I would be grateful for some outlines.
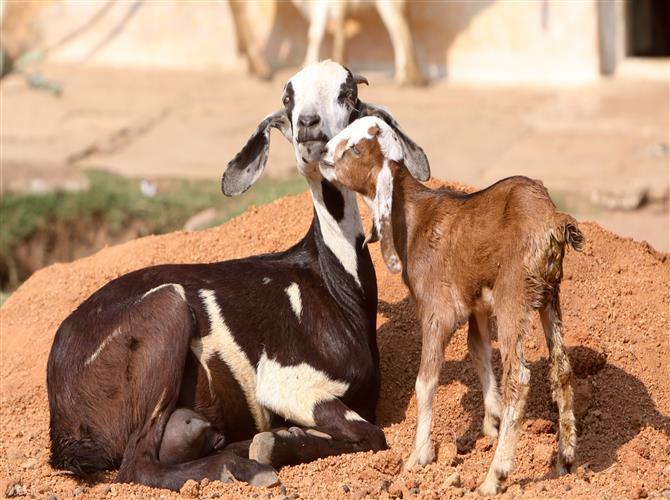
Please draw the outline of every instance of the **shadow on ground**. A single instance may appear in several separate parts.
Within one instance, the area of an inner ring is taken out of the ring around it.
[[[594,473],[604,470],[615,462],[619,448],[634,438],[646,427],[651,427],[670,436],[670,418],[659,411],[644,384],[635,376],[608,362],[605,354],[587,347],[575,346],[567,348],[575,376],[573,385],[576,389],[575,408],[578,421],[578,466],[587,462]],[[378,331],[382,376],[382,384],[377,423],[382,427],[401,422],[406,418],[407,409],[414,390],[414,382],[421,356],[421,342],[418,323],[415,318],[415,310],[409,298],[395,304],[380,301],[379,310],[388,320]],[[469,454],[480,436],[483,416],[483,401],[480,383],[467,353],[463,359],[446,361],[441,371],[440,386],[460,382],[468,388],[461,400],[462,407],[469,415],[468,428],[455,438],[459,454]],[[545,356],[531,364],[531,386],[526,411],[526,421],[538,420],[544,432],[555,433],[558,416],[556,405],[552,402],[549,381],[549,359]],[[495,349],[493,355],[494,370],[499,381],[501,370],[499,349]],[[451,342],[465,342],[456,334]]]

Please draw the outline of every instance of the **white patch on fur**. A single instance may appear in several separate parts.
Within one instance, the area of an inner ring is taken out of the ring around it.
[[[323,199],[321,181],[310,181],[316,213],[319,221],[324,242],[333,253],[346,271],[354,278],[357,284],[361,286],[358,274],[358,262],[356,244],[356,239],[364,233],[354,193],[347,190],[339,190],[344,199],[344,216],[339,223],[334,219],[328,210]]]
[[[276,361],[268,358],[267,354],[263,352],[257,366],[256,396],[259,403],[286,419],[299,425],[310,427],[315,425],[313,413],[315,405],[321,402],[333,400],[344,395],[349,387],[348,383],[332,379],[325,373],[316,369],[304,362],[294,366],[283,366]]]
[[[87,366],[93,362],[97,358],[107,345],[111,342],[122,333],[120,328],[116,328],[107,338],[106,337],[100,345],[86,361],[85,360],[84,366]]]
[[[293,130],[298,131],[298,119],[301,114],[317,114],[321,120],[320,129],[327,137],[331,137],[347,126],[350,113],[350,109],[340,103],[338,99],[342,84],[346,82],[348,75],[347,71],[342,65],[330,60],[318,61],[306,66],[289,80],[294,90],[294,105],[292,113]],[[294,134],[294,142],[297,146],[297,134]]]
[[[332,438],[333,437],[328,434],[324,433],[315,429],[307,429],[305,432],[310,435],[324,439],[331,440]]]
[[[291,283],[285,290],[286,294],[287,294],[292,308],[298,320],[301,320],[302,307],[301,294],[299,286],[297,283]]]
[[[349,410],[345,412],[344,416],[347,421],[367,421],[359,415],[354,411],[353,410]]]
[[[183,300],[186,300],[185,292],[183,286],[179,284],[171,283],[167,283],[156,287],[150,290],[143,294],[142,299],[146,298],[149,295],[153,293],[166,287],[174,287],[175,290],[180,296]]]
[[[422,465],[432,462],[434,458],[434,449],[431,437],[432,427],[433,401],[438,380],[424,381],[418,378],[415,387],[417,406],[417,422],[416,426],[414,447],[412,452],[411,459]]]
[[[160,398],[156,406],[153,411],[151,416],[151,420],[153,420],[159,416],[160,416],[161,410],[166,394],[167,389],[164,389],[161,394]]]
[[[375,137],[368,132],[371,128],[376,127],[381,131],[376,137],[383,155],[386,159],[400,162],[404,157],[403,149],[400,141],[391,127],[380,118],[373,116],[368,116],[357,119],[340,132],[327,143],[323,159],[329,163],[333,163],[337,160],[334,156],[336,148],[341,142],[346,141],[346,148],[350,148],[365,139],[371,139]]]
[[[267,277],[264,277],[262,281],[262,284],[265,285],[269,284],[272,281],[271,278]]]
[[[247,356],[235,340],[223,319],[214,291],[202,289],[198,292],[202,299],[210,321],[210,335],[192,340],[191,349],[197,357],[204,368],[210,381],[211,377],[207,363],[213,355],[218,355],[221,360],[226,363],[234,377],[241,387],[257,428],[260,431],[269,429],[269,419],[266,411],[261,407],[256,399],[256,373]]]

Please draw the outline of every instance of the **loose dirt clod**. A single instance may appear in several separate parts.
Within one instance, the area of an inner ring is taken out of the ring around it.
[[[581,223],[587,242],[584,253],[568,252],[564,264],[567,275],[561,290],[565,340],[584,405],[580,419],[577,467],[589,464],[578,474],[556,477],[552,458],[556,445],[556,410],[548,381],[547,352],[540,324],[535,324],[526,341],[526,351],[533,381],[508,493],[525,498],[566,497],[604,497],[625,498],[665,494],[669,476],[664,471],[670,447],[670,387],[667,383],[667,368],[670,361],[670,259],[644,244],[619,237],[591,223]],[[22,478],[11,485],[0,479],[5,496],[44,491],[44,496],[70,497],[81,483],[76,478],[51,470],[43,458],[48,455],[48,409],[45,385],[46,360],[57,326],[77,305],[103,284],[128,271],[155,264],[177,262],[208,262],[285,249],[305,235],[313,214],[310,199],[306,193],[251,210],[220,227],[200,232],[151,236],[105,249],[88,258],[39,270],[9,298],[0,311],[0,413],[1,429],[0,478]],[[376,454],[370,452],[329,458],[282,469],[279,477],[288,494],[307,499],[347,498],[366,494],[410,497],[416,491],[427,498],[468,498],[487,468],[495,450],[481,434],[483,407],[480,385],[467,353],[465,330],[458,331],[447,348],[435,405],[434,439],[440,444],[436,464],[402,473],[399,464],[411,448],[415,418],[414,381],[420,359],[421,342],[413,306],[399,277],[387,273],[376,244],[371,247],[379,285],[378,339],[382,376],[378,421],[385,432],[390,449]],[[117,483],[109,489],[93,487],[94,483],[112,483],[114,471],[97,474],[81,497],[90,498],[176,498],[180,493]],[[186,483],[182,495],[229,498],[277,496],[279,489],[259,490],[240,483],[225,484],[214,480],[208,484]],[[36,454],[24,451],[40,449],[39,460],[32,469],[20,466]],[[500,378],[500,356],[494,344],[494,365]],[[460,487],[448,485],[454,473],[459,475]],[[370,224],[367,208],[361,206],[366,229]]]

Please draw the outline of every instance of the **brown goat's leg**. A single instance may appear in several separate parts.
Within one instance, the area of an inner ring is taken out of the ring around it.
[[[511,470],[526,401],[529,389],[530,377],[530,370],[526,363],[523,352],[523,338],[528,325],[529,313],[518,307],[502,311],[497,314],[499,339],[503,368],[502,390],[503,394],[503,408],[498,441],[494,457],[484,481],[477,490],[480,495],[494,495],[502,491],[503,485]]]
[[[444,359],[444,352],[445,338],[450,338],[456,328],[454,320],[445,325],[440,324],[433,314],[429,312],[429,317],[422,321],[422,351],[420,368],[415,385],[417,412],[417,420],[415,432],[415,439],[413,449],[410,455],[403,464],[403,469],[408,470],[417,465],[425,465],[433,462],[435,457],[433,441],[431,437],[432,427],[432,413],[434,396],[439,380],[439,375]]]
[[[561,332],[561,316],[559,296],[558,291],[544,308],[539,311],[551,360],[551,366],[550,373],[552,389],[552,397],[558,406],[559,414],[559,447],[557,463],[557,470],[559,474],[571,473],[575,461],[576,447],[576,435],[575,420],[573,408],[572,372],[569,360],[564,347]]]
[[[306,428],[295,427],[256,434],[249,450],[249,457],[257,461],[274,467],[307,462],[333,455],[363,451],[379,451],[387,448],[385,437],[382,430],[356,413],[338,399],[319,403],[314,409],[315,428]]]
[[[482,385],[485,410],[483,424],[483,433],[488,436],[497,437],[500,420],[500,398],[496,381],[491,362],[491,352],[488,313],[483,311],[475,311],[469,319],[468,340],[468,349]]]

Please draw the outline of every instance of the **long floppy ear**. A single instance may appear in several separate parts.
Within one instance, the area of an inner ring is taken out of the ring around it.
[[[244,146],[228,164],[222,178],[221,187],[224,194],[228,196],[238,195],[246,191],[260,176],[267,162],[270,142],[270,132],[273,127],[279,129],[288,140],[292,141],[292,133],[290,123],[286,111],[282,109],[265,117]]]
[[[391,170],[387,160],[385,159],[383,167],[377,177],[376,190],[376,194],[373,203],[373,219],[381,244],[382,255],[388,268],[393,273],[401,272],[401,266],[400,259],[395,248],[394,241],[392,223],[393,178]]]
[[[408,137],[402,130],[397,122],[388,110],[380,106],[365,103],[361,101],[360,104],[359,117],[368,116],[375,116],[385,121],[393,130],[402,143],[404,154],[404,161],[405,165],[413,176],[420,181],[427,181],[430,177],[430,166],[426,155],[422,148]]]

